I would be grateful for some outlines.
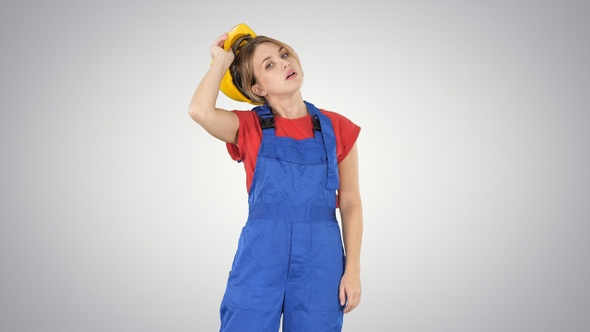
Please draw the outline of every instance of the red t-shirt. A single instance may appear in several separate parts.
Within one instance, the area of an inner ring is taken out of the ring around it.
[[[247,189],[248,193],[252,183],[258,152],[262,137],[262,133],[256,112],[252,111],[232,111],[239,117],[238,144],[227,143],[227,148],[229,153],[233,160],[242,161],[246,172]],[[338,162],[341,162],[348,154],[354,145],[360,132],[360,127],[345,117],[337,113],[324,110],[319,110],[330,119],[335,133]],[[299,140],[313,137],[314,133],[311,119],[309,115],[295,119],[288,119],[275,116],[275,128],[277,136],[290,137]]]

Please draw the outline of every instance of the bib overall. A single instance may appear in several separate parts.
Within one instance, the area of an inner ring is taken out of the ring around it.
[[[272,112],[265,106],[256,107],[263,133],[249,196],[249,218],[242,230],[220,310],[221,322],[221,331],[258,332],[278,332],[282,313],[283,332],[307,332],[342,331],[343,312],[339,302],[338,291],[344,267],[344,257],[340,229],[335,215],[336,203],[336,191],[339,187],[335,135],[330,120],[313,105],[305,102],[314,124],[314,137],[302,140],[276,136]]]

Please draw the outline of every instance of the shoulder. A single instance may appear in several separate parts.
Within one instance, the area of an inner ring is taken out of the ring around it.
[[[336,112],[324,109],[320,109],[320,110],[322,113],[323,114],[330,118],[331,120],[336,119],[343,117],[342,115]]]
[[[259,128],[260,125],[258,116],[256,112],[252,110],[234,110],[233,113],[237,115],[240,123],[240,128]]]
[[[256,119],[257,115],[255,114],[257,113],[252,110],[233,110],[232,112],[234,113],[239,117],[237,118],[249,120],[250,119]]]
[[[320,109],[321,112],[331,120],[332,124],[335,128],[343,128],[347,130],[355,128],[359,128],[360,130],[360,127],[346,117],[336,112],[323,109]]]

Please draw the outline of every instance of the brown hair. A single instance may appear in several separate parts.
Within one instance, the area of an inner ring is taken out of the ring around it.
[[[263,43],[269,42],[284,48],[288,51],[291,56],[292,54],[301,68],[300,60],[292,48],[288,45],[275,39],[260,35],[251,39],[240,47],[230,68],[232,79],[234,84],[242,94],[256,104],[265,104],[266,100],[264,97],[256,95],[252,90],[252,86],[256,84],[256,79],[254,75],[254,68],[252,60],[256,47]]]

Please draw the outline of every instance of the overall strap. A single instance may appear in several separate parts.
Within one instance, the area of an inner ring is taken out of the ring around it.
[[[253,109],[257,114],[259,120],[260,126],[262,130],[263,136],[268,135],[275,136],[275,120],[272,111],[269,106],[265,104],[265,105],[258,106]]]
[[[331,120],[326,116],[314,105],[306,101],[304,101],[313,120],[314,130],[319,131],[321,134],[326,152],[327,162],[327,188],[333,190],[339,189],[339,185],[338,164],[336,150],[336,139]]]

